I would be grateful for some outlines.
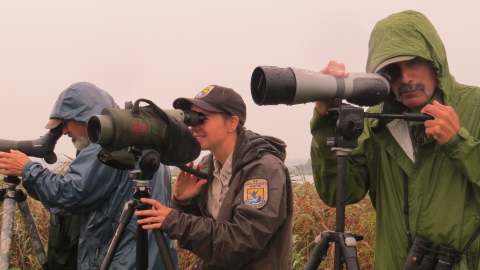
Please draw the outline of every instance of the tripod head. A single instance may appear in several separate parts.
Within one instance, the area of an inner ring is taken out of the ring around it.
[[[403,119],[407,121],[418,121],[423,122],[427,120],[431,120],[435,119],[431,115],[420,113],[411,113],[405,112],[402,114],[393,114],[371,113],[365,112],[363,108],[353,106],[349,104],[342,103],[342,99],[334,99],[334,107],[328,110],[328,115],[331,121],[336,121],[336,131],[341,137],[329,138],[327,140],[327,145],[334,147],[347,148],[354,148],[358,146],[358,138],[362,133],[364,129],[364,118],[380,118]]]
[[[134,170],[130,173],[130,177],[136,181],[148,181],[152,180],[155,173],[158,169],[160,165],[160,154],[156,150],[149,148],[140,148],[132,147],[130,153],[135,156],[136,160],[138,160],[139,164],[140,170]]]
[[[5,176],[3,180],[5,184],[10,185],[14,185],[16,186],[20,184],[21,182],[20,178],[17,176],[13,176],[7,175],[9,176]]]
[[[0,202],[3,202],[6,198],[10,198],[14,199],[19,202],[23,202],[27,199],[27,195],[22,189],[18,189],[17,187],[21,182],[20,178],[17,176],[5,176],[3,180],[6,187],[4,188],[0,188]]]
[[[327,143],[328,146],[344,148],[354,148],[358,146],[358,137],[362,134],[364,127],[364,121],[365,113],[363,109],[359,107],[355,107],[351,105],[342,103],[328,110],[328,115],[331,120],[336,122],[336,132],[340,134],[340,137],[328,138]],[[339,101],[335,101],[336,104]]]

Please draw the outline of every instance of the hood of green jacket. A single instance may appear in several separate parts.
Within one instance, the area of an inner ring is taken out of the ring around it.
[[[438,87],[443,90],[445,101],[448,105],[449,92],[454,88],[455,81],[449,70],[445,48],[436,30],[429,20],[421,13],[409,10],[393,14],[378,22],[372,31],[369,43],[369,50],[366,68],[366,72],[373,72],[384,61],[397,56],[415,56],[424,58],[432,62],[434,67],[437,71],[438,79]],[[388,106],[401,107],[398,101],[393,100],[389,100],[385,102],[384,106]],[[386,108],[389,112],[392,108]]]

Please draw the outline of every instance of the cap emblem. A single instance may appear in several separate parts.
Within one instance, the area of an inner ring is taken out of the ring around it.
[[[205,88],[196,95],[195,98],[201,98],[207,96],[214,87],[215,86],[208,86]]]

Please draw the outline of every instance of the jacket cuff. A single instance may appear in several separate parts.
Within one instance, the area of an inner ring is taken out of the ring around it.
[[[165,218],[160,228],[163,232],[167,233],[168,236],[169,232],[169,229],[170,227],[175,225],[175,221],[177,218],[180,212],[178,210],[174,209],[172,209],[168,215]]]
[[[30,176],[32,172],[31,168],[32,170],[33,165],[37,165],[37,164],[41,166],[41,164],[37,162],[30,161],[25,164],[22,169],[22,185],[30,180],[31,180],[29,176]],[[35,182],[34,182],[31,184],[35,184]]]
[[[172,196],[172,198],[170,204],[172,208],[174,208],[179,209],[179,210],[184,212],[188,212],[192,211],[197,208],[196,201],[196,197],[191,198],[188,204],[182,204],[174,197],[176,196]]]
[[[455,150],[459,145],[470,137],[470,133],[464,128],[462,126],[459,131],[444,145],[445,148],[449,150]]]

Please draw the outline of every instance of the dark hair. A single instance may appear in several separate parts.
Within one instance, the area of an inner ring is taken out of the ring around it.
[[[237,126],[236,129],[236,134],[238,135],[244,131],[246,130],[246,129],[243,124],[239,121]],[[220,113],[222,117],[224,120],[228,120],[230,118],[234,116],[232,115],[231,115],[224,113]]]

